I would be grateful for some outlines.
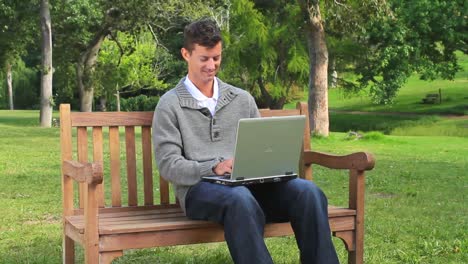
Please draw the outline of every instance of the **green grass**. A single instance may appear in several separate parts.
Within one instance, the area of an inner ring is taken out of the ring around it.
[[[432,81],[427,81],[421,80],[415,75],[410,78],[407,82],[399,91],[393,104],[387,105],[377,105],[372,103],[367,90],[362,91],[357,94],[348,94],[339,89],[330,89],[329,94],[329,108],[332,110],[355,111],[384,112],[403,112],[433,114],[457,114],[459,115],[468,114],[468,56],[458,53],[459,63],[463,70],[457,73],[454,80],[443,80],[439,79]],[[442,96],[442,104],[422,104],[421,101],[428,93],[437,93],[441,88]]]
[[[386,135],[375,133],[365,133],[362,140],[349,140],[346,133],[332,133],[329,138],[312,138],[312,149],[334,153],[343,154],[359,151],[374,152],[377,162],[375,169],[366,176],[366,220],[365,257],[366,263],[466,263],[468,259],[468,212],[466,190],[468,183],[468,143],[464,137],[422,136],[417,137]],[[37,127],[39,114],[35,111],[0,111],[0,212],[0,263],[61,263],[61,198],[59,128],[42,129]],[[232,263],[225,242],[199,245],[181,246],[130,251],[116,263]],[[346,205],[348,175],[343,171],[335,171],[314,167],[315,180],[328,196],[331,204]],[[298,252],[293,237],[267,239],[267,244],[276,263],[298,263]],[[424,121],[395,119],[393,132],[406,121],[408,129],[435,122],[453,122],[430,117]],[[340,240],[334,239],[342,263],[346,259],[344,248]],[[388,123],[386,116],[375,116],[372,123]],[[355,126],[363,126],[371,121],[356,119]],[[77,257],[82,264],[82,252]],[[411,122],[421,122],[413,127]]]

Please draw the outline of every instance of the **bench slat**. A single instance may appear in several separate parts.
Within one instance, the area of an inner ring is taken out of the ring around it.
[[[151,126],[153,116],[153,112],[95,112],[91,113],[81,112],[72,112],[71,115],[71,123],[72,127],[83,126],[101,126],[105,127],[110,126]]]
[[[133,126],[125,126],[125,133],[126,155],[127,174],[128,194],[128,206],[134,206],[138,205],[137,190],[136,166],[136,161],[135,138],[135,130]]]
[[[111,186],[111,198],[113,207],[117,207],[121,206],[121,194],[120,171],[120,150],[119,129],[117,126],[110,126],[109,129],[109,138],[110,160],[110,164]]]
[[[112,217],[100,218],[99,217],[100,225],[112,225],[112,224],[116,225],[123,224],[127,224],[130,222],[137,222],[141,220],[156,219],[172,219],[181,218],[179,217],[185,218],[185,217],[184,213],[180,211],[181,212],[176,212],[161,214],[150,213],[137,215],[136,216],[132,215],[124,215],[116,217]],[[75,224],[83,224],[83,218],[76,218],[72,220]]]
[[[168,208],[166,209],[142,210],[101,214],[99,216],[99,228],[101,234],[110,234],[153,231],[164,230],[184,229],[191,228],[200,228],[210,226],[217,226],[216,224],[204,221],[196,221],[187,219],[180,208]],[[328,213],[333,231],[337,231],[348,230],[354,227],[354,220],[356,211],[350,209],[334,207],[329,207]],[[78,230],[83,230],[84,220],[82,215],[67,217],[67,221]]]
[[[88,139],[87,128],[85,127],[78,127],[77,130],[77,157],[79,162],[88,162]],[[80,183],[78,184],[79,192],[79,206],[80,208],[84,208],[84,199],[85,183]]]
[[[144,205],[154,205],[153,185],[152,164],[152,156],[151,133],[151,127],[147,126],[142,126],[142,153],[143,157],[142,158],[143,162],[144,192]]]
[[[93,127],[93,133],[92,131],[93,141],[93,160],[94,162],[98,162],[103,165],[103,142],[102,127]],[[104,179],[103,182],[100,184],[96,186],[96,198],[98,202],[98,207],[103,207],[105,206],[104,199]]]
[[[281,116],[300,115],[301,115],[300,110],[296,109],[280,110],[261,109],[259,111],[262,117],[266,117]]]
[[[169,185],[167,181],[160,175],[159,179],[160,187],[160,202],[162,205],[166,205],[170,203],[169,194]]]

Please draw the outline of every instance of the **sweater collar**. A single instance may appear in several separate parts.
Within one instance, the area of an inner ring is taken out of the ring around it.
[[[193,109],[199,109],[203,108],[198,104],[198,102],[190,93],[185,86],[184,82],[186,77],[184,77],[178,83],[175,88],[177,94],[179,98],[180,106],[183,107]],[[218,89],[219,94],[218,101],[216,107],[216,112],[220,109],[231,102],[238,94],[236,90],[226,83],[217,78],[218,85],[219,91]]]

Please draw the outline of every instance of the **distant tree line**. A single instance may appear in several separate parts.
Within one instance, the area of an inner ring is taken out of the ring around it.
[[[51,118],[44,109],[53,107],[63,102],[72,103],[74,108],[82,111],[132,109],[140,104],[147,108],[158,101],[149,98],[173,87],[186,72],[185,64],[180,57],[183,27],[197,18],[208,17],[214,19],[223,30],[224,48],[221,78],[249,91],[255,96],[259,107],[281,108],[300,91],[308,91],[312,133],[328,135],[328,87],[337,87],[353,92],[370,86],[370,95],[376,103],[389,104],[410,75],[415,73],[424,79],[444,78],[451,79],[460,68],[455,55],[457,50],[467,53],[467,6],[464,0],[373,0],[369,1],[349,0],[299,0],[295,1],[277,0],[193,0],[189,1],[169,0],[78,0],[74,1],[42,0],[0,0],[0,109],[23,108],[41,109],[41,125],[51,126],[42,120]],[[137,99],[127,98],[131,95],[145,94]],[[48,35],[48,22],[51,26]]]

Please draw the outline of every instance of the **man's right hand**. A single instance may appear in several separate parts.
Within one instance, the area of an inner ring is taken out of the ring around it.
[[[222,176],[220,175],[230,174],[232,171],[233,159],[228,159],[219,163],[213,168],[213,172],[217,175]]]

